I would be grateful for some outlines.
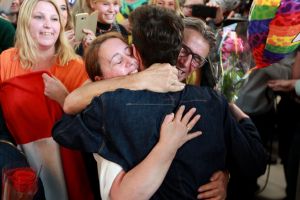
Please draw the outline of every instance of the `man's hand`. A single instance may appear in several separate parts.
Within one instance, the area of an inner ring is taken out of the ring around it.
[[[267,85],[273,90],[276,91],[282,91],[287,92],[291,91],[295,89],[295,84],[297,80],[293,79],[291,80],[272,80],[268,81]]]
[[[65,99],[69,92],[68,91],[62,82],[55,77],[54,76],[52,77],[45,73],[43,73],[42,76],[44,83],[45,87],[44,92],[45,95],[51,99],[57,101],[63,108],[63,104]]]
[[[214,173],[210,179],[211,182],[208,183],[200,187],[199,187],[198,191],[199,193],[197,197],[197,199],[201,199],[218,200],[225,200],[227,195],[227,187],[229,179],[229,175],[228,172],[218,171]]]
[[[165,64],[158,63],[152,65],[147,69],[139,73],[137,73],[141,82],[143,90],[144,89],[149,90],[155,92],[163,92],[161,93],[180,91],[184,89],[185,85],[185,84],[180,82],[178,79],[178,71],[175,67],[165,63]]]

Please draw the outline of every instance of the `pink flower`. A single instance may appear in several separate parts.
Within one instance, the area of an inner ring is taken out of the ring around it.
[[[238,38],[235,32],[229,32],[228,36],[227,37],[223,43],[222,46],[222,52],[223,54],[230,53],[240,53],[244,51],[244,49],[243,40],[240,38]]]

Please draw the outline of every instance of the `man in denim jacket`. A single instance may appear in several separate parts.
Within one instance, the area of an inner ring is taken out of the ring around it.
[[[243,131],[230,114],[226,100],[212,89],[187,86],[182,92],[160,94],[147,91],[131,91],[122,89],[96,97],[90,105],[81,114],[74,116],[65,115],[61,121],[54,127],[53,136],[58,142],[66,146],[83,149],[89,152],[98,152],[101,156],[122,166],[126,172],[143,160],[159,139],[159,129],[164,116],[177,110],[179,106],[183,104],[188,108],[195,107],[202,117],[201,121],[195,125],[194,130],[201,130],[203,135],[188,142],[179,149],[165,179],[157,192],[153,195],[152,199],[196,199],[198,186],[208,182],[212,173],[218,170],[229,169],[231,173],[242,174],[248,176],[256,176],[262,174],[265,169],[265,154],[255,155],[261,147],[256,129],[248,119],[243,119],[244,127],[248,129],[249,135],[242,135]],[[180,18],[173,13],[160,8],[148,7],[142,7],[133,12],[132,16],[134,53],[145,68],[154,63],[166,63],[175,64],[181,47],[183,26]]]

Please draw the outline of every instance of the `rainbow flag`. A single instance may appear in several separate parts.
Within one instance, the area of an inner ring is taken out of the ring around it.
[[[252,49],[257,68],[261,68],[266,67],[281,60],[287,55],[294,52],[299,47],[300,41],[300,0],[254,0],[249,18],[250,21],[248,29],[248,39],[250,46]]]

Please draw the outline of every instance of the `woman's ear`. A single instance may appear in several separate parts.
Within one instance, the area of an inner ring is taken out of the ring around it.
[[[103,77],[99,76],[95,76],[94,80],[95,78],[95,81],[97,81],[103,80]]]
[[[131,44],[131,46],[134,58],[136,58],[138,61],[138,57],[141,57],[137,54],[139,54],[136,49],[135,45],[133,44]]]
[[[142,62],[142,60],[140,54],[136,48],[134,44],[131,45],[134,58],[137,60],[141,71],[142,70],[144,69]]]

